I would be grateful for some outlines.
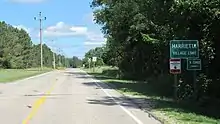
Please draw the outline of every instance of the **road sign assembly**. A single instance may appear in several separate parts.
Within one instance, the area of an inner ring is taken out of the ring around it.
[[[198,40],[171,40],[170,43],[170,58],[179,58],[183,59],[192,58],[199,58],[199,45]]]
[[[201,70],[201,59],[187,59],[187,70]]]
[[[181,59],[177,58],[179,59],[170,59],[169,63],[170,61],[170,73],[175,74],[180,74],[181,72]]]
[[[91,62],[91,58],[88,58],[88,62],[90,63]]]
[[[97,60],[97,57],[93,57],[92,60],[94,62],[98,61]]]

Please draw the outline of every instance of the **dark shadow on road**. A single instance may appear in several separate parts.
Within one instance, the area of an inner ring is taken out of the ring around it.
[[[216,115],[211,115],[210,110],[208,110],[205,108],[200,108],[198,112],[197,108],[193,105],[189,106],[185,104],[181,104],[181,103],[178,104],[172,101],[155,99],[147,98],[138,98],[126,99],[123,97],[113,97],[119,104],[125,107],[139,108],[145,110],[146,110],[151,113],[152,110],[159,109],[163,111],[164,112],[190,113],[192,113],[200,115],[204,115],[212,118],[219,119],[219,117],[217,113],[212,113]],[[89,99],[86,101],[90,104],[96,104],[110,106],[118,105],[112,98],[108,97],[103,97],[100,99]],[[187,117],[182,117],[182,120],[184,120],[192,123],[193,121],[199,123],[214,123],[209,120],[198,120],[198,118],[194,118],[186,116]],[[154,115],[152,114],[150,115],[156,118],[158,118]],[[207,114],[208,113],[210,114]]]
[[[85,82],[81,84],[83,84],[89,86],[99,87],[100,86],[104,89],[114,89],[114,87],[111,87],[102,83],[103,82]]]
[[[105,83],[101,82],[85,82],[82,84],[89,86],[96,86],[96,83],[102,87],[104,89],[114,89],[123,91],[128,92],[134,92],[138,94],[136,95],[145,95],[153,97],[165,97],[169,96],[169,92],[168,94],[164,89],[163,91],[163,87],[155,87],[152,85],[150,85],[146,83],[142,83],[128,82],[130,83],[122,82],[124,83],[112,80],[107,80],[109,81],[105,81]],[[157,92],[152,92],[156,90],[157,90]]]
[[[65,71],[64,73],[72,75],[84,76],[87,75],[86,73],[82,72],[75,72],[69,71]]]
[[[97,104],[111,106],[117,105],[119,104],[126,107],[139,108],[138,106],[130,101],[123,97],[111,97],[113,98],[109,97],[103,97],[100,99],[89,99],[86,101],[90,104]]]
[[[131,92],[136,93],[139,95],[143,95],[151,97],[149,98],[133,98],[129,100],[125,100],[125,98],[113,98],[115,99],[120,103],[125,106],[134,107],[138,107],[149,111],[153,110],[158,109],[165,112],[193,113],[200,115],[206,116],[211,118],[220,119],[220,105],[216,105],[216,104],[204,106],[205,105],[192,104],[188,104],[193,102],[178,102],[180,103],[175,102],[171,99],[167,99],[171,97],[170,96],[170,95],[173,90],[171,88],[173,87],[166,87],[168,86],[172,86],[172,84],[167,85],[167,83],[173,83],[171,82],[166,82],[167,79],[156,80],[150,81],[147,83],[140,83],[129,81],[131,82],[121,82],[119,81],[115,78],[111,76],[105,75],[105,74],[109,74],[105,72],[106,73],[87,73],[91,75],[92,75],[97,79],[102,81],[100,82],[85,82],[83,83],[84,85],[93,87],[98,88],[97,84],[103,88],[104,89],[113,89],[119,90],[125,92]],[[110,98],[108,97],[104,97],[100,100],[94,99],[87,100],[89,104],[98,104],[110,106],[114,105],[118,105]],[[87,76],[87,74],[83,72],[65,72],[73,75],[77,78],[92,78],[91,76]],[[183,117],[183,119],[197,122],[210,123],[209,120],[203,120],[186,116],[187,117]],[[160,99],[156,99],[156,97],[159,97]],[[101,83],[104,82],[106,83]],[[135,103],[136,105],[133,104]]]
[[[83,82],[85,83],[81,83],[88,86],[92,86],[96,87],[97,85],[96,86],[95,82]]]
[[[77,78],[91,78],[91,76],[88,76],[86,73],[82,72],[77,72],[68,71],[64,72],[64,73],[75,76]],[[110,79],[116,79],[113,77],[106,76],[104,75],[100,75],[100,73],[92,73],[93,77],[94,75],[97,79],[101,80]],[[91,73],[87,73],[90,74],[91,74]]]
[[[95,77],[96,77],[96,79],[101,80],[112,79],[116,79],[114,78],[110,78],[106,76],[101,76],[97,74]],[[81,76],[79,75],[75,77],[80,78],[88,78],[88,79],[92,77],[88,76]]]
[[[77,78],[85,78],[83,79],[87,78],[90,79],[88,78],[92,78],[92,77],[83,72],[72,72],[68,71],[70,72],[66,71],[68,72],[63,72],[65,73],[69,75],[69,76],[73,76]],[[94,75],[97,79],[101,80],[108,79],[113,79],[115,78],[111,78],[107,76],[102,76],[97,73],[93,73],[93,77]]]
[[[219,113],[220,107],[216,106],[206,106],[208,107],[201,106],[195,103],[196,104],[190,104],[187,102],[178,102],[180,103],[175,102],[171,99],[167,99],[166,97],[158,99],[157,97],[157,99],[153,96],[161,96],[162,93],[152,92],[156,89],[147,88],[147,84],[139,84],[125,83],[115,82],[114,81],[107,83],[108,85],[104,84],[106,83],[98,82],[88,82],[82,83],[85,85],[94,87],[98,87],[96,83],[102,87],[104,89],[110,89],[123,90],[127,92],[136,92],[143,95],[151,96],[153,98],[134,98],[127,100],[123,100],[126,98],[122,97],[118,98],[113,98],[115,99],[120,103],[125,106],[137,108],[137,107],[146,110],[150,111],[152,110],[159,109],[165,112],[190,113],[194,113],[198,115],[201,115],[206,116],[211,118],[220,119],[220,117]],[[88,103],[92,104],[111,105],[117,105],[111,98],[107,97],[103,97],[101,100],[93,99],[88,101]],[[195,119],[195,121],[199,122],[198,118],[194,118],[190,118],[190,122],[191,122]],[[201,122],[206,123],[211,123],[209,122],[204,122],[204,120],[200,120]],[[185,119],[189,119],[186,115]],[[135,105],[131,104],[135,102]],[[162,90],[163,86],[162,88],[158,90]]]

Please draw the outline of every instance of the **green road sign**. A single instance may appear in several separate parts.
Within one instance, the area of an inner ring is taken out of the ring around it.
[[[183,59],[192,58],[199,58],[199,47],[198,40],[171,40],[170,43],[170,58],[179,58]]]
[[[187,59],[187,70],[201,70],[201,59]]]

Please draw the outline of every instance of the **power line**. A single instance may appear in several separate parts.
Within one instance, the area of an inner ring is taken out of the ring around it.
[[[42,17],[42,12],[39,12],[39,13],[38,17],[34,17],[34,20],[36,20],[40,22],[39,26],[40,28],[40,42],[41,56],[41,69],[43,69],[43,56],[42,43],[42,21],[46,20],[46,17]]]

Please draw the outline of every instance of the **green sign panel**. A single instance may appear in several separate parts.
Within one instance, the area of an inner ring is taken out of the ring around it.
[[[201,59],[188,59],[187,62],[187,70],[201,70]]]
[[[171,40],[170,43],[170,58],[179,58],[183,59],[192,58],[199,58],[199,47],[198,40]]]

